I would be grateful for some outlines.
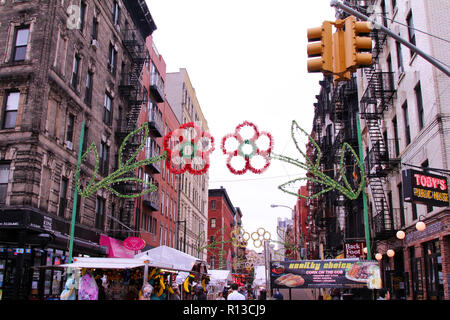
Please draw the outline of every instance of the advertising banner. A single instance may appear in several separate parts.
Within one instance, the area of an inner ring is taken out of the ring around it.
[[[290,261],[272,261],[270,270],[271,278],[271,284],[273,288],[361,288],[366,287],[370,289],[380,289],[382,284],[379,266],[377,261],[365,261],[354,259],[334,259],[332,260],[312,260]]]

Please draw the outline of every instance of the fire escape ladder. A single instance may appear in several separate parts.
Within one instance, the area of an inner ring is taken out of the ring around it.
[[[144,43],[137,38],[138,30],[128,29],[123,31],[123,38],[122,42],[131,59],[131,64],[126,72],[122,69],[121,81],[119,87],[119,92],[128,102],[128,108],[126,112],[126,124],[120,124],[116,133],[118,144],[122,143],[125,137],[138,128],[138,120],[142,105],[147,102],[147,94],[142,82],[141,76],[146,59]],[[133,219],[135,210],[136,199],[127,197],[126,196],[142,192],[142,186],[135,182],[122,182],[114,188],[126,197],[121,199],[122,215],[121,220],[125,225],[132,226],[134,223]],[[125,163],[136,152],[142,141],[143,137],[142,131],[129,138],[122,151],[122,162]],[[136,178],[136,172],[129,172],[120,177],[123,178]],[[125,232],[122,236],[129,236],[129,232]]]

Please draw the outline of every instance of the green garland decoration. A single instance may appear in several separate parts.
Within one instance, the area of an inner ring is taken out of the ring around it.
[[[342,185],[338,182],[333,180],[319,169],[320,162],[322,155],[322,151],[316,142],[306,131],[299,127],[296,121],[294,120],[291,126],[291,135],[297,149],[305,159],[304,163],[286,156],[272,153],[271,158],[279,160],[299,167],[310,173],[313,177],[305,177],[294,179],[282,184],[278,188],[282,191],[300,198],[309,199],[317,198],[323,194],[332,190],[337,190],[349,199],[354,200],[358,198],[365,184],[364,167],[354,149],[346,142],[343,143],[339,167],[344,185]],[[353,155],[360,170],[360,183],[358,189],[354,191],[347,180],[344,170],[344,155],[348,149]],[[286,189],[287,186],[298,181],[302,181],[305,180],[326,186],[326,188],[315,194],[310,196],[304,196],[300,194],[292,192]],[[309,140],[317,150],[317,158],[315,163],[302,151],[295,137],[296,131],[300,131],[307,136]]]
[[[128,134],[123,141],[119,149],[118,163],[119,167],[116,171],[112,173],[105,178],[96,183],[95,180],[97,176],[99,165],[99,158],[97,148],[94,142],[82,156],[80,165],[77,165],[77,169],[75,173],[75,177],[79,177],[81,164],[88,154],[92,151],[94,152],[96,162],[95,164],[94,173],[86,187],[82,191],[80,188],[80,181],[76,179],[76,187],[80,195],[86,198],[89,197],[102,188],[110,191],[117,196],[123,198],[136,198],[157,190],[157,186],[150,183],[139,178],[133,177],[121,177],[129,172],[133,172],[140,167],[153,163],[163,161],[168,157],[166,152],[158,156],[138,161],[135,160],[139,153],[145,146],[145,142],[149,134],[148,123],[144,123],[144,125]],[[123,150],[129,139],[133,136],[138,134],[144,129],[144,138],[139,147],[125,164],[122,163],[122,156]],[[122,183],[125,182],[132,182],[141,183],[149,188],[138,194],[123,194],[112,188],[111,185],[117,183]]]

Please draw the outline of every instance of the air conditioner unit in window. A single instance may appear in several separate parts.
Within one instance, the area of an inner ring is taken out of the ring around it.
[[[121,30],[120,29],[120,25],[118,24],[115,25],[117,31],[120,32]]]
[[[92,39],[91,44],[92,47],[96,49],[98,48],[98,41],[96,39]]]
[[[66,148],[70,150],[74,149],[73,148],[73,143],[71,141],[67,141],[65,142],[66,144]]]

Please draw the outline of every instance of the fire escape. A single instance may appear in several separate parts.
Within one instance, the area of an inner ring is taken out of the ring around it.
[[[141,82],[141,74],[143,67],[146,62],[146,50],[144,42],[138,39],[138,30],[130,29],[124,30],[122,43],[131,59],[131,64],[128,69],[122,70],[119,87],[120,94],[125,98],[128,103],[128,108],[126,111],[126,120],[118,125],[116,133],[117,145],[121,145],[126,136],[138,128],[138,118],[141,111],[141,106],[147,103],[147,94],[146,90]],[[144,133],[142,132],[129,138],[122,151],[122,162],[124,163],[136,152],[142,141]],[[134,214],[136,198],[123,198],[121,205],[122,209],[121,216],[121,221],[128,226],[132,225],[132,218]],[[125,195],[140,193],[142,190],[142,186],[134,182],[121,183],[116,190]],[[124,177],[136,177],[136,172],[128,172]]]
[[[392,236],[395,231],[394,220],[392,213],[393,209],[389,208],[387,198],[385,192],[385,180],[388,174],[399,162],[395,157],[390,142],[395,142],[387,140],[381,129],[384,112],[392,105],[395,92],[392,72],[382,72],[379,60],[379,56],[383,49],[387,41],[387,35],[383,32],[375,29],[370,33],[373,40],[373,48],[372,53],[373,59],[373,63],[370,67],[364,68],[364,72],[366,87],[360,101],[360,113],[361,119],[364,119],[370,142],[368,151],[365,160],[366,175],[371,192],[374,206],[374,210],[372,214],[372,222],[375,239],[386,239]]]

